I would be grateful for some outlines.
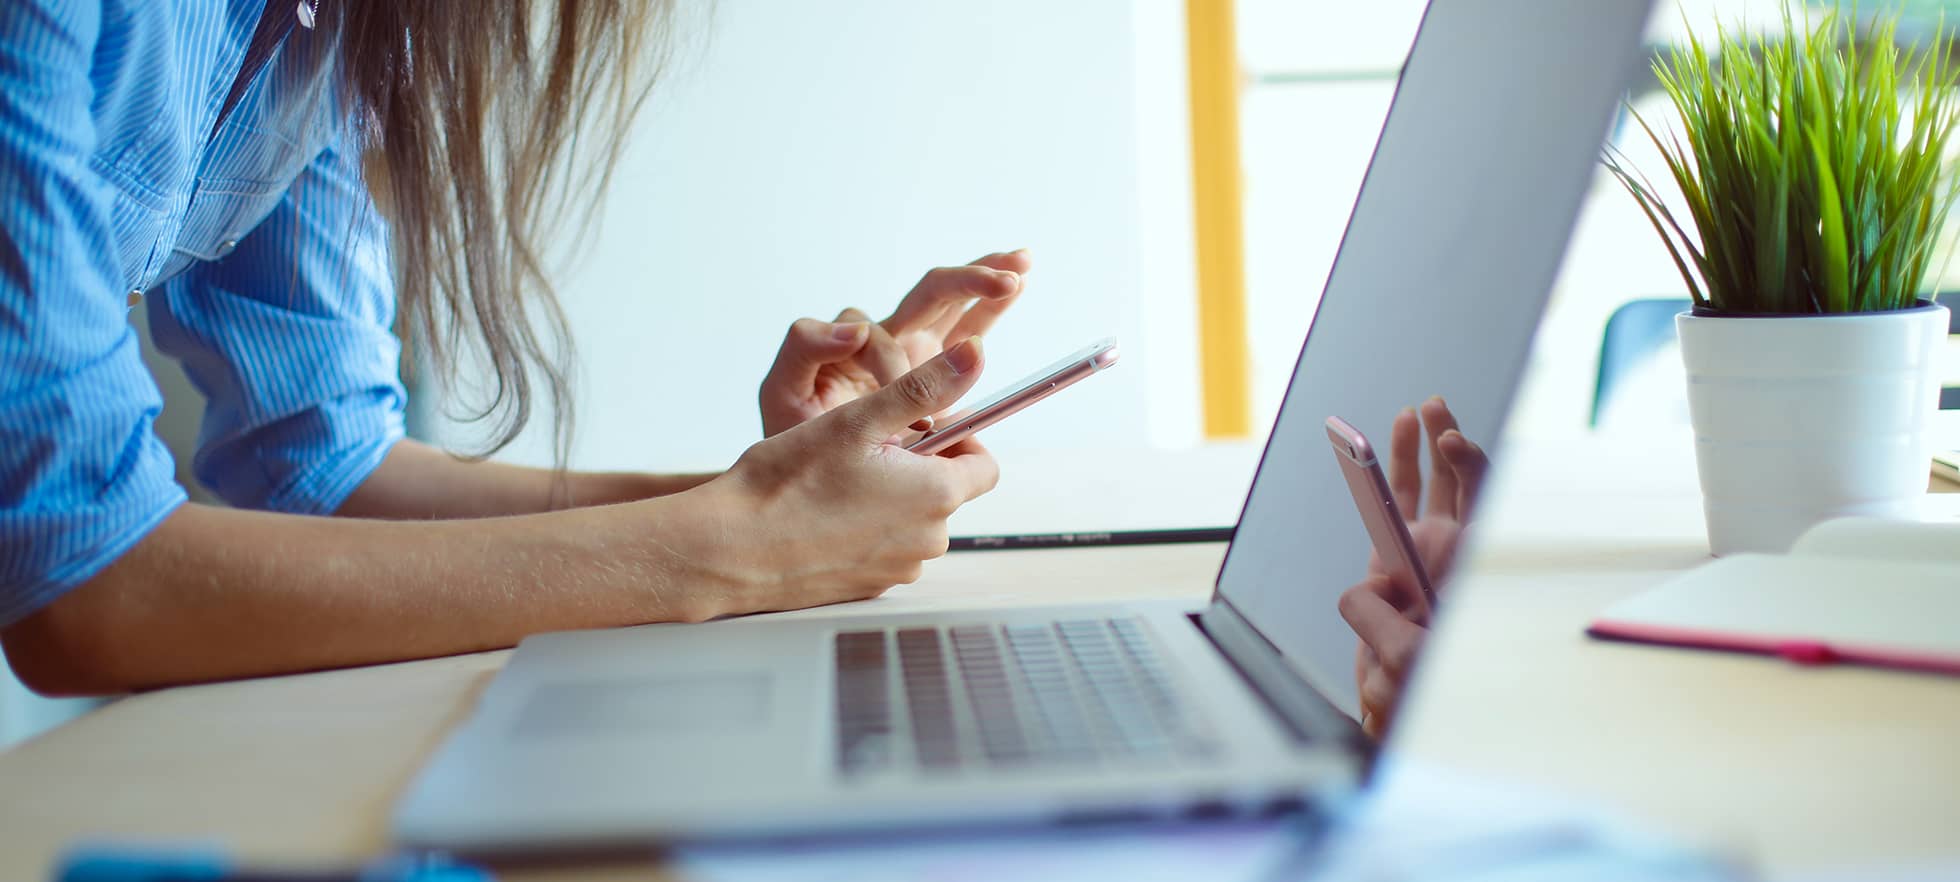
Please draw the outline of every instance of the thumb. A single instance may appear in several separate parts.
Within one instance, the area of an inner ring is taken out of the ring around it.
[[[837,409],[839,416],[863,435],[881,441],[905,429],[920,418],[943,411],[957,402],[973,385],[978,378],[983,361],[980,337],[974,336],[952,347],[872,394]]]
[[[863,346],[868,326],[867,322],[849,322],[831,323],[805,317],[794,323],[786,336],[767,380],[799,389],[810,387],[822,367],[848,358]]]

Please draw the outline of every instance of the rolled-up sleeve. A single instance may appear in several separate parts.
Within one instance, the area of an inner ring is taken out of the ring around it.
[[[392,329],[396,299],[386,251],[386,229],[362,183],[355,152],[331,145],[314,158],[268,216],[221,259],[197,264],[172,281],[151,304],[151,326],[158,349],[180,358],[190,379],[208,398],[193,472],[215,493],[235,506],[307,514],[331,514],[403,437],[405,394],[399,378],[400,345]]]
[[[10,0],[0,4],[0,264],[0,628],[25,617],[91,577],[141,539],[184,500],[168,453],[151,429],[162,403],[128,323],[110,221],[111,190],[90,162],[98,140],[90,111],[93,88],[88,76],[101,24],[98,4]]]

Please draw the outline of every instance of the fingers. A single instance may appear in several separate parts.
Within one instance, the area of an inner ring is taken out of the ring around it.
[[[1385,737],[1395,715],[1409,673],[1413,668],[1425,632],[1398,613],[1381,595],[1391,589],[1383,577],[1372,577],[1344,592],[1340,602],[1340,611],[1360,639],[1356,654],[1356,673],[1363,730],[1370,738],[1378,741]]]
[[[831,323],[812,318],[804,318],[792,323],[765,382],[765,386],[773,384],[795,389],[807,389],[813,384],[821,367],[849,358],[863,345],[871,329],[868,322],[849,322]]]
[[[998,270],[1022,274],[1028,273],[1032,267],[1032,259],[1028,248],[1021,248],[1012,251],[991,253],[973,261],[968,265],[983,266]]]
[[[958,315],[957,319],[949,328],[942,332],[945,339],[957,340],[972,336],[984,335],[994,326],[1002,315],[1017,301],[1024,282],[1017,278],[1015,293],[1003,298],[980,301]]]
[[[1451,518],[1461,522],[1467,520],[1488,469],[1488,458],[1484,451],[1461,433],[1457,420],[1443,399],[1438,395],[1423,403],[1420,416],[1429,440],[1432,465],[1432,483],[1427,513]]]
[[[1413,521],[1418,515],[1422,492],[1422,477],[1420,471],[1420,425],[1415,409],[1405,408],[1395,417],[1391,428],[1389,450],[1388,475],[1392,497],[1403,519]]]
[[[1464,522],[1470,517],[1489,467],[1489,459],[1481,447],[1472,442],[1459,431],[1453,429],[1446,432],[1438,439],[1437,446],[1442,458],[1454,473],[1457,481],[1457,519]]]
[[[1381,592],[1388,590],[1385,579],[1372,577],[1342,593],[1339,603],[1340,613],[1363,643],[1373,651],[1382,669],[1399,685],[1413,668],[1426,634],[1425,629],[1412,622],[1385,599]]]
[[[1428,599],[1413,574],[1408,568],[1398,567],[1391,571],[1383,571],[1383,581],[1372,581],[1369,586],[1386,602],[1406,619],[1418,626],[1426,625],[1429,615]]]
[[[992,301],[1010,298],[1019,293],[1021,282],[1019,273],[976,264],[937,268],[929,271],[905,297],[891,316],[880,324],[895,337],[911,332],[931,330],[937,325],[949,333],[967,304],[975,300]]]
[[[1458,476],[1443,457],[1439,445],[1440,438],[1444,433],[1457,431],[1457,422],[1441,396],[1434,396],[1420,405],[1420,416],[1428,442],[1431,466],[1430,483],[1425,515],[1430,515],[1460,518],[1458,510],[1459,490]]]
[[[1357,693],[1361,700],[1361,721],[1364,731],[1373,739],[1379,740],[1375,720],[1381,709],[1370,704],[1369,697],[1375,690],[1370,689],[1371,676],[1379,674],[1379,662],[1370,648],[1363,642],[1357,641],[1355,657],[1355,680]]]
[[[1026,287],[1026,274],[1033,265],[1026,248],[1010,252],[991,254],[974,261],[972,265],[984,266],[997,270],[1015,273],[1018,279],[1015,293],[1003,298],[979,301],[965,311],[943,335],[946,340],[960,340],[970,336],[986,334],[998,320],[1017,300]]]
[[[1401,696],[1402,684],[1390,678],[1380,667],[1370,671],[1360,684],[1359,694],[1364,732],[1372,740],[1379,742],[1387,736]]]
[[[963,496],[961,504],[969,502],[997,487],[1000,474],[998,464],[990,452],[974,438],[968,438],[939,453],[937,457],[949,463],[949,471]]]
[[[880,387],[890,385],[911,369],[912,364],[902,345],[881,325],[871,322],[867,314],[855,308],[848,308],[838,315],[838,322],[864,322],[868,328],[868,336],[863,346],[856,354],[863,366],[870,371]]]
[[[1355,656],[1355,674],[1357,690],[1365,680],[1368,673],[1377,664],[1372,651],[1366,644],[1357,640]]]
[[[846,422],[861,436],[874,442],[881,442],[909,427],[915,421],[948,408],[970,389],[978,378],[984,359],[979,338],[969,338],[886,385],[873,394],[850,403],[831,412]]]

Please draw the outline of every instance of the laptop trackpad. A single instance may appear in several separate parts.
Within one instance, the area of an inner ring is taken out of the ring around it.
[[[717,730],[753,728],[769,717],[771,676],[764,672],[665,677],[633,677],[552,681],[539,684],[527,697],[512,730],[519,738],[590,737],[654,733],[703,734]]]

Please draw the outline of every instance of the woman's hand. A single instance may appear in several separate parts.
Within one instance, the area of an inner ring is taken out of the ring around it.
[[[846,309],[831,323],[807,317],[794,322],[758,395],[765,438],[870,394],[963,340],[986,333],[1020,295],[1031,261],[1025,249],[988,255],[964,266],[938,268],[928,272],[884,321],[873,323],[860,309]]]
[[[707,547],[720,549],[707,567],[709,604],[689,610],[688,619],[796,608],[874,597],[892,586],[917,580],[924,560],[943,556],[948,546],[947,519],[958,507],[993,488],[998,478],[997,464],[983,448],[970,440],[933,457],[907,452],[894,441],[914,421],[950,406],[974,385],[984,361],[979,339],[972,336],[886,386],[752,446],[727,473],[695,491],[717,500],[710,510],[722,512]]]
[[[1439,396],[1422,404],[1420,411],[1408,408],[1396,417],[1391,432],[1388,475],[1392,494],[1408,525],[1424,570],[1439,594],[1450,574],[1466,523],[1489,463],[1483,450],[1463,436],[1447,406]],[[1355,665],[1364,732],[1379,741],[1387,732],[1426,635],[1430,613],[1419,588],[1387,573],[1378,558],[1371,558],[1368,578],[1342,594],[1340,612],[1360,638]],[[1419,454],[1423,434],[1427,434],[1431,464],[1426,507]]]

